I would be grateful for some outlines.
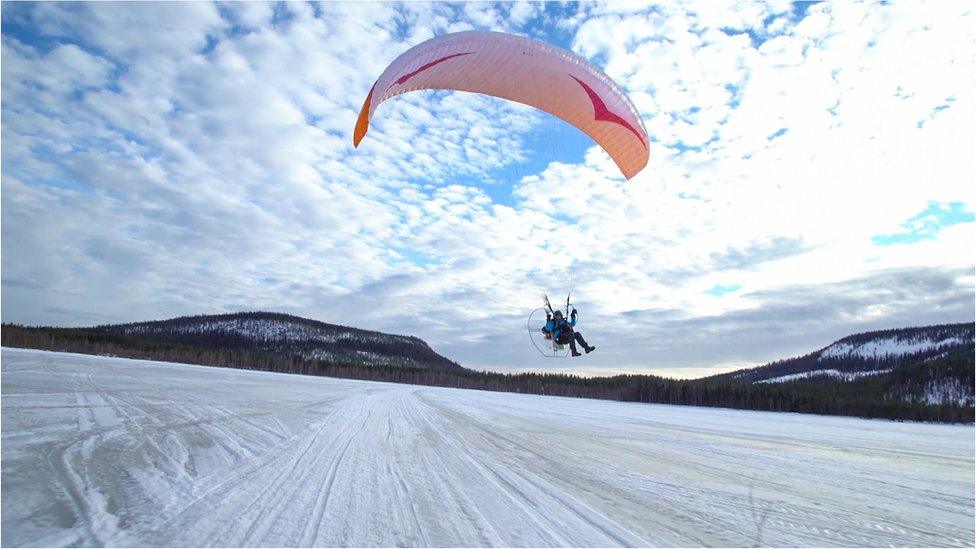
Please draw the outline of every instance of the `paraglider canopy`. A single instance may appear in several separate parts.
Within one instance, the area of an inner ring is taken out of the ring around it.
[[[633,103],[609,77],[585,59],[560,48],[521,36],[488,31],[467,31],[436,37],[417,45],[398,56],[380,75],[364,101],[355,127],[353,142],[357,147],[368,131],[369,123],[380,103],[397,95],[415,90],[440,89],[475,92],[523,103],[548,112],[564,120],[586,133],[610,155],[626,178],[630,179],[646,166],[649,155],[647,132]]]

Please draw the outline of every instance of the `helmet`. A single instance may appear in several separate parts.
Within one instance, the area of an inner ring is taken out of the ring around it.
[[[558,310],[554,311],[554,316],[556,318],[563,318],[563,314],[562,311]]]

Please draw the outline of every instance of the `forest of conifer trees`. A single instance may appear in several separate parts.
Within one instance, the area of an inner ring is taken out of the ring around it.
[[[609,377],[581,377],[572,375],[531,373],[509,374],[468,370],[448,371],[418,368],[413,362],[389,360],[382,364],[358,362],[352,357],[336,360],[312,360],[241,347],[223,348],[167,342],[157,342],[121,335],[96,332],[89,329],[35,328],[6,324],[2,328],[2,344],[6,347],[29,348],[294,374],[315,375],[352,379],[545,395],[679,405],[705,406],[768,411],[857,416],[869,418],[941,422],[974,422],[974,408],[949,402],[929,403],[922,396],[932,381],[952,380],[972,395],[974,384],[974,357],[970,350],[960,350],[923,363],[904,364],[887,375],[866,377],[850,381],[827,378],[777,383],[756,383],[719,377],[694,380],[679,380],[649,375],[620,375]]]

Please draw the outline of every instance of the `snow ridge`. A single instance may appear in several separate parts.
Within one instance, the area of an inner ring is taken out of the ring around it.
[[[891,372],[891,368],[867,371],[842,371],[835,369],[827,369],[804,372],[776,377],[757,381],[756,383],[774,383],[816,378],[819,377],[828,377],[840,379],[846,381],[851,381],[862,377],[879,375]]]
[[[835,358],[856,357],[867,359],[881,359],[937,350],[950,346],[965,344],[967,341],[960,337],[948,337],[938,341],[923,335],[909,338],[889,337],[858,343],[837,342],[820,352],[820,360]]]

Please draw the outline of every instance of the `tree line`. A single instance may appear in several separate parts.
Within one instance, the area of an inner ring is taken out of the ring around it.
[[[841,415],[902,420],[973,423],[974,419],[973,405],[959,405],[948,400],[937,403],[927,403],[923,397],[930,386],[945,381],[961,385],[963,393],[972,395],[974,360],[972,350],[957,350],[937,359],[899,367],[889,374],[862,378],[848,382],[827,378],[780,383],[758,383],[720,378],[681,380],[649,375],[620,375],[609,377],[582,377],[568,374],[538,373],[509,374],[468,370],[449,371],[420,368],[413,361],[392,359],[379,363],[362,361],[351,355],[328,360],[311,360],[300,356],[245,348],[220,348],[166,341],[150,341],[117,334],[80,329],[25,327],[6,323],[1,330],[3,346],[61,351],[264,371],[432,386],[635,402],[735,408],[751,410]]]

